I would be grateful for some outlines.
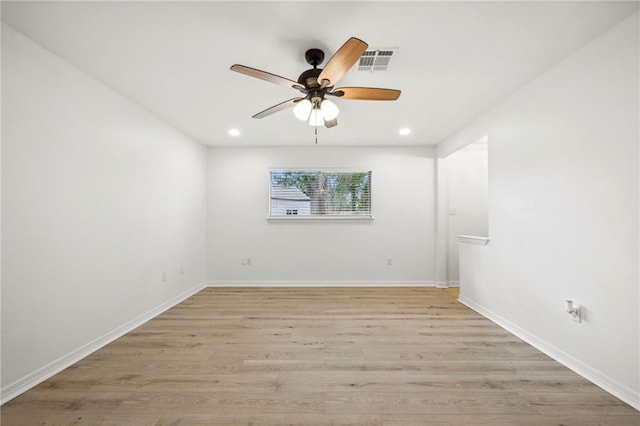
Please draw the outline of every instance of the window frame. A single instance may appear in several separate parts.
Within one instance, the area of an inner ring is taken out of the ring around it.
[[[353,168],[333,168],[319,167],[315,168],[303,167],[274,167],[269,169],[268,173],[268,204],[267,221],[338,221],[371,221],[374,219],[373,210],[373,191],[372,178],[373,172],[371,169]],[[364,214],[315,215],[292,215],[273,215],[272,182],[272,176],[273,172],[318,173],[316,172],[333,173],[364,173],[369,175],[369,214]]]

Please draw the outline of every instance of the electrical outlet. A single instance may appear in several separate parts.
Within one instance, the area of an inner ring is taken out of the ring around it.
[[[579,324],[582,320],[582,312],[581,307],[570,300],[566,300],[565,303],[565,311],[570,315],[572,320],[578,322]]]
[[[165,282],[167,281],[167,274],[166,272],[162,272],[162,281]]]
[[[572,313],[571,314],[571,319],[576,322],[581,323],[582,319],[582,311],[580,306],[574,308],[574,312]]]
[[[391,266],[392,264],[392,258],[387,258],[386,264],[388,265],[386,266]]]

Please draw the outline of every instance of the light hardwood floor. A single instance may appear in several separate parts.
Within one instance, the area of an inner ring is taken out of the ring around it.
[[[208,288],[1,407],[2,425],[76,424],[159,425],[221,424],[258,425],[605,425],[640,425],[640,413],[457,302],[453,291],[430,288]]]

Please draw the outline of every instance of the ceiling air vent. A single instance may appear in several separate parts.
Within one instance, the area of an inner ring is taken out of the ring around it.
[[[399,48],[387,48],[383,49],[366,50],[359,60],[358,71],[367,71],[371,72],[376,71],[384,71],[388,70],[392,57],[397,54]]]

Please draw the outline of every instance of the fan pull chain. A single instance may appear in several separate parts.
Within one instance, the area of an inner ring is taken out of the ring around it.
[[[318,127],[314,127],[315,135],[315,144],[317,145],[318,142],[317,137],[317,133]]]

